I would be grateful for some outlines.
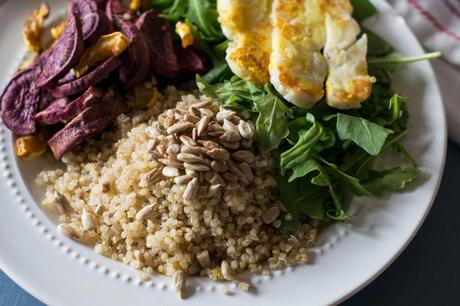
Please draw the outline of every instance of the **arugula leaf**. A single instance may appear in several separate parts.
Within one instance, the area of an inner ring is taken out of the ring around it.
[[[289,182],[293,182],[295,179],[303,177],[313,172],[318,171],[318,174],[312,178],[311,182],[318,186],[327,186],[331,183],[329,178],[327,174],[321,166],[316,160],[310,158],[297,164],[293,169],[293,173],[289,178]]]
[[[291,181],[298,177],[303,174],[307,169],[304,164],[310,157],[313,152],[312,149],[316,143],[320,140],[320,138],[324,132],[324,128],[316,120],[313,115],[308,113],[306,117],[307,121],[313,124],[308,130],[300,130],[298,142],[291,148],[281,154],[280,163],[281,174],[285,175],[283,174],[289,169],[295,170],[293,174],[290,178],[290,182]]]
[[[380,194],[387,191],[398,191],[403,189],[411,182],[418,178],[420,174],[420,170],[414,167],[400,168],[402,167],[396,167],[396,168],[385,170],[379,172],[375,171],[370,172],[371,179],[365,183],[365,187],[373,193],[376,194]]]
[[[308,128],[312,124],[307,121],[306,116],[302,116],[302,117],[297,118],[289,122],[289,134],[287,138],[289,144],[294,145],[298,142],[299,138],[299,131],[302,129]]]
[[[287,176],[281,176],[277,178],[278,186],[280,193],[280,200],[291,214],[295,217],[301,214],[308,215],[311,219],[322,220],[326,217],[325,202],[330,196],[327,188],[315,186],[309,183],[307,179],[300,179],[293,182],[289,182]]]
[[[388,136],[394,132],[361,117],[356,117],[340,113],[337,116],[337,129],[338,135],[341,140],[350,140],[362,148],[371,155],[375,156],[381,153],[384,144]]]
[[[217,99],[218,97],[216,90],[216,86],[214,86],[208,83],[204,78],[197,74],[196,77],[196,82],[197,86],[201,93],[207,96],[212,98]]]
[[[364,20],[376,14],[377,12],[375,8],[372,3],[368,0],[351,0],[351,3],[353,7],[353,17],[360,23]]]
[[[166,9],[170,7],[174,4],[174,0],[150,0],[149,4],[151,8],[162,9]]]
[[[268,152],[279,147],[282,140],[287,137],[289,133],[288,124],[288,118],[291,117],[291,109],[277,96],[269,92],[267,95],[254,101],[255,110],[259,113],[256,123],[256,125],[258,146],[261,152]]]
[[[203,39],[207,41],[219,41],[225,39],[218,21],[218,14],[216,8],[216,0],[188,0],[188,8],[186,16],[188,20],[194,24],[203,35]]]
[[[253,102],[265,96],[266,92],[257,86],[236,76],[233,77],[223,83],[212,85],[205,80],[203,76],[196,75],[196,82],[199,89],[202,93],[219,101],[222,106],[243,110],[253,110],[254,108]]]
[[[188,8],[188,0],[175,0],[167,1],[163,0],[159,0],[152,3],[151,2],[151,6],[155,8],[159,8],[163,9],[163,13],[161,15],[162,17],[172,21],[175,22],[179,21],[186,13]]]
[[[334,189],[332,185],[329,186],[329,191],[331,195],[333,202],[334,207],[327,210],[326,214],[330,219],[338,221],[342,221],[347,220],[350,216],[345,212],[343,208],[342,201],[337,194]]]
[[[404,104],[408,103],[410,99],[407,97],[400,96],[396,94],[390,99],[389,104],[389,108],[391,112],[392,117],[391,118],[391,123],[393,123],[397,121],[402,118],[404,114],[403,109],[403,104]]]
[[[390,71],[394,71],[401,66],[416,62],[438,58],[442,55],[441,52],[434,52],[421,55],[417,56],[406,56],[401,54],[397,52],[392,52],[384,57],[377,57],[368,59],[368,65],[371,67],[376,67],[383,68]]]
[[[353,191],[355,195],[362,196],[370,196],[371,194],[361,183],[359,179],[350,175],[349,175],[341,170],[340,170],[338,166],[332,163],[330,163],[323,159],[319,157],[317,157],[322,163],[326,164],[333,173],[338,176],[341,181]]]

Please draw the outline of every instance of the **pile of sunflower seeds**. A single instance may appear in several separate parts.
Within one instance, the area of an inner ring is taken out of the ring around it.
[[[177,186],[183,186],[183,200],[188,201],[203,198],[221,197],[224,190],[234,190],[241,187],[246,187],[254,182],[254,170],[267,166],[267,161],[259,157],[254,153],[255,129],[253,122],[244,120],[233,111],[219,107],[217,103],[210,100],[203,100],[193,104],[178,103],[174,109],[168,109],[150,126],[145,131],[149,138],[148,149],[153,159],[159,163],[160,167],[156,168],[144,178],[149,184],[163,177],[172,178]]]

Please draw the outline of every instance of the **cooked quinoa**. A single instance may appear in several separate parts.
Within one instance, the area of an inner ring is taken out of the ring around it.
[[[186,202],[183,198],[183,189],[174,183],[173,178],[162,177],[150,184],[146,184],[145,177],[160,165],[150,155],[146,129],[154,125],[160,113],[179,104],[187,106],[210,99],[192,94],[186,94],[168,86],[154,107],[147,111],[140,111],[119,117],[113,129],[87,141],[72,152],[65,155],[63,159],[66,168],[42,172],[37,179],[38,184],[46,187],[46,195],[42,203],[44,207],[60,212],[59,220],[61,231],[71,237],[94,247],[96,252],[149,274],[157,272],[171,276],[182,271],[188,275],[203,275],[215,279],[224,279],[222,267],[228,265],[232,272],[239,273],[246,271],[259,272],[307,262],[309,258],[307,251],[315,242],[317,231],[317,223],[305,224],[294,234],[282,234],[277,228],[279,220],[264,222],[263,215],[280,204],[276,197],[276,182],[273,176],[271,156],[255,152],[256,160],[262,165],[255,170],[252,184],[223,191],[222,197],[198,198]]]

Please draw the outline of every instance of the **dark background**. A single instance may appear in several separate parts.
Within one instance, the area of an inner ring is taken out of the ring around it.
[[[436,200],[433,207],[421,229],[407,249],[401,255],[384,273],[368,286],[341,305],[343,306],[377,306],[381,305],[402,306],[431,306],[440,305],[445,306],[460,305],[460,180],[460,147],[451,141],[448,147],[447,161],[444,177]],[[0,271],[0,305],[15,306],[39,306],[43,305],[15,284]]]

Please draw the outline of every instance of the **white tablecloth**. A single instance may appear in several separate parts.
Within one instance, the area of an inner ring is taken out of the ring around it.
[[[403,16],[427,51],[442,51],[443,58],[432,62],[440,85],[446,109],[449,129],[449,137],[460,145],[460,0],[388,0],[402,17]]]

